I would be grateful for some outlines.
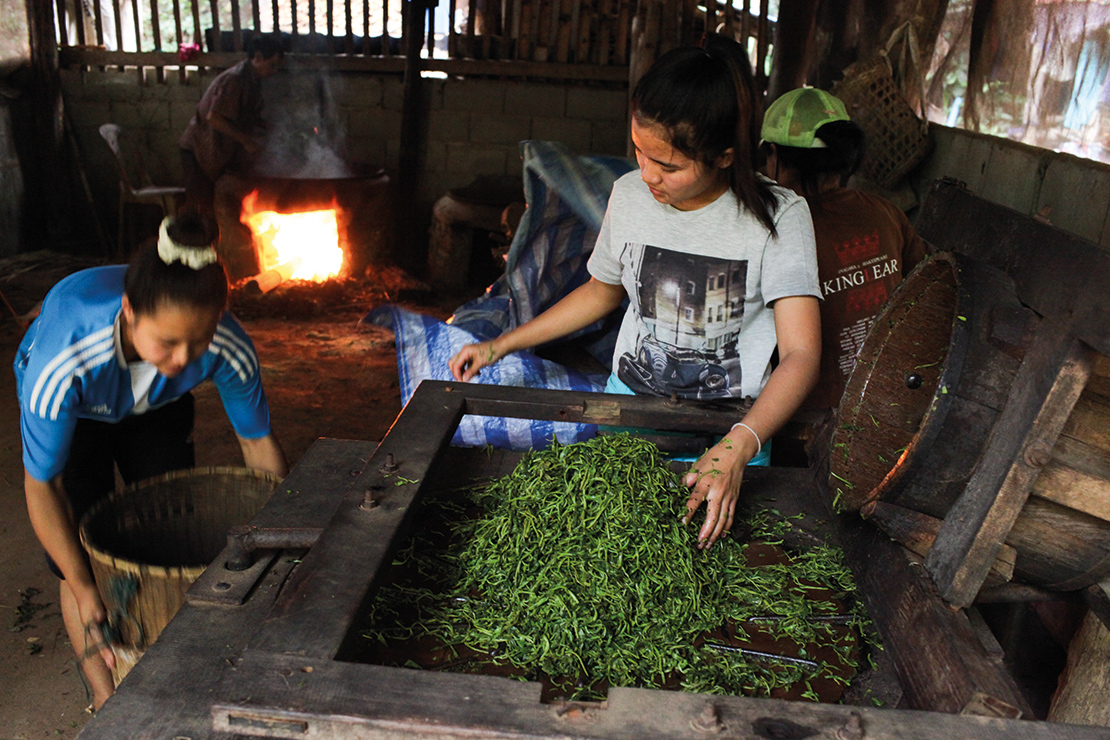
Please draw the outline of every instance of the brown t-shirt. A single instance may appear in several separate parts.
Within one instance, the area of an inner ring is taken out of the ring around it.
[[[250,135],[262,122],[262,97],[261,78],[254,72],[249,59],[237,64],[217,76],[208,87],[179,141],[180,148],[192,151],[205,174],[214,181],[226,170],[235,164],[243,148],[237,141],[213,129],[207,122],[207,117],[212,110],[219,113],[241,132]]]
[[[822,355],[820,379],[816,388],[804,404],[805,408],[828,409],[838,406],[857,354],[876,315],[903,278],[927,253],[927,245],[914,231],[904,213],[890,202],[878,196],[847,188],[822,193],[820,208],[811,208],[817,244],[819,276],[823,299],[821,310],[822,332]]]

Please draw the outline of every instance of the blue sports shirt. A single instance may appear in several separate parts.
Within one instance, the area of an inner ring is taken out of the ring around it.
[[[132,370],[144,365],[148,377],[152,368],[148,363],[132,363],[130,369],[123,355],[117,321],[121,310],[126,266],[109,266],[84,270],[70,275],[53,287],[44,300],[40,315],[30,326],[16,354],[14,368],[20,405],[24,465],[32,477],[46,482],[63,472],[78,417],[116,423],[127,416],[170,403],[210,378],[215,384],[233,427],[240,437],[252,439],[270,434],[270,418],[254,346],[242,326],[228,311],[223,314],[207,352],[171,379],[155,372],[147,394],[137,405],[132,389]]]

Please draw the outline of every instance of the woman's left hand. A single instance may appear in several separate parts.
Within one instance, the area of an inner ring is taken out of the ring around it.
[[[684,483],[692,490],[686,505],[687,511],[682,523],[688,523],[704,500],[706,504],[706,519],[698,535],[698,549],[707,549],[731,529],[743,477],[744,467],[755,452],[754,448],[749,452],[743,444],[739,444],[734,431],[704,453],[685,476]]]

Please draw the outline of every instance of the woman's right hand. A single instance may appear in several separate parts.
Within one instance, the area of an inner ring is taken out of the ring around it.
[[[495,349],[493,341],[476,344],[470,344],[465,346],[449,360],[449,367],[455,380],[468,381],[478,375],[481,369],[497,362],[500,358]]]
[[[106,610],[95,585],[83,587],[70,587],[73,593],[77,603],[78,612],[84,629],[86,643],[83,647],[83,652],[87,655],[98,653],[110,669],[114,667],[115,657],[110,645],[105,638],[103,627],[107,621]]]

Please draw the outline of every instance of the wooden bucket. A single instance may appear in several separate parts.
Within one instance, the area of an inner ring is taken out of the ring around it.
[[[1006,401],[1015,375],[1036,330],[1040,318],[1017,300],[1013,283],[1005,273],[959,254],[937,253],[918,266],[894,292],[863,343],[840,406],[829,452],[830,490],[841,509],[856,510],[875,499],[943,519],[970,479]],[[1110,362],[1103,356],[1034,486],[1033,492],[1006,540],[1017,552],[1014,575],[1025,582],[1060,590],[1079,589],[1105,578],[1110,567]]]
[[[183,604],[185,592],[226,545],[226,531],[234,525],[247,523],[268,501],[278,480],[276,476],[244,468],[212,467],[178,471],[144,481],[103,499],[84,516],[80,528],[81,541],[88,554],[97,585],[116,636],[114,680],[118,684]]]

